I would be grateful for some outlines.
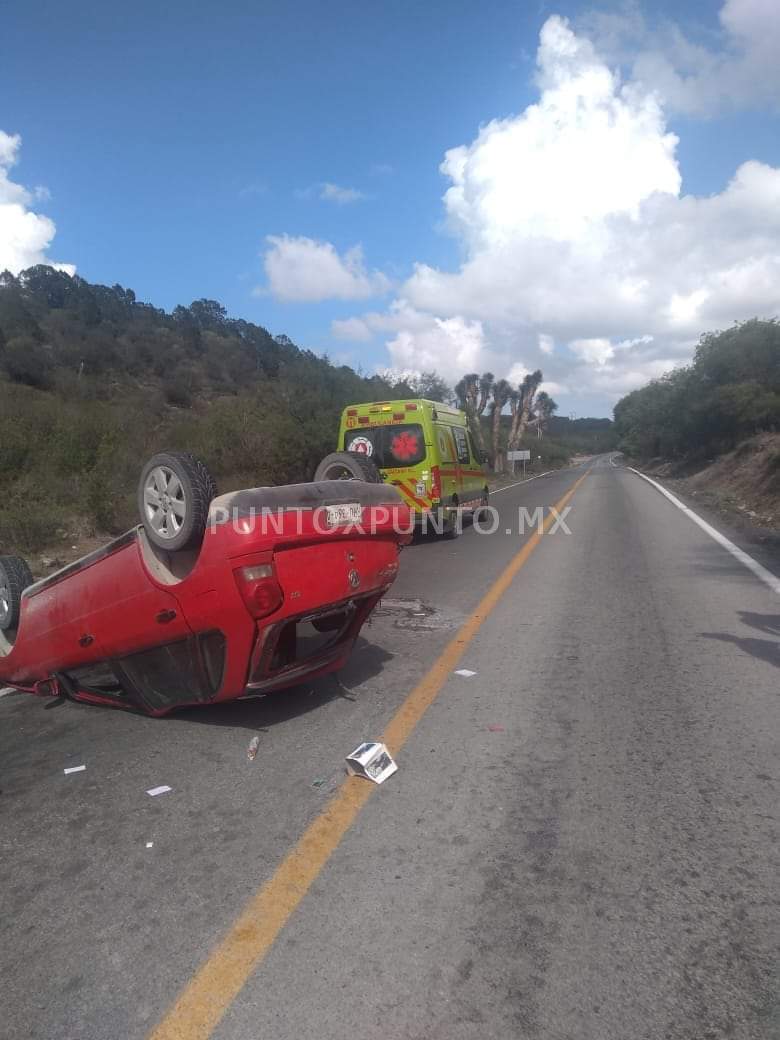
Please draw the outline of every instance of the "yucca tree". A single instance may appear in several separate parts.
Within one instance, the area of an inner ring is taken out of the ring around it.
[[[455,390],[458,406],[465,411],[469,420],[469,426],[472,431],[480,451],[484,452],[485,448],[481,422],[481,418],[487,405],[494,379],[493,373],[485,372],[481,376],[477,373],[470,373],[464,376],[455,386]]]
[[[454,386],[458,407],[468,413],[474,413],[478,402],[479,386],[479,373],[470,373],[463,376],[461,380]]]
[[[512,419],[508,446],[510,450],[516,449],[528,425],[532,412],[535,397],[543,378],[542,370],[538,370],[525,376],[517,391],[510,400],[512,412]]]
[[[494,382],[492,389],[492,434],[493,464],[494,472],[498,473],[503,470],[503,456],[499,453],[500,420],[503,409],[510,400],[513,391],[511,386],[506,379],[501,379]]]
[[[546,391],[540,391],[536,396],[534,406],[535,420],[539,437],[546,430],[550,419],[559,406],[557,404]]]
[[[495,380],[493,373],[485,371],[479,379],[479,397],[477,409],[477,415],[481,417],[484,413],[488,403]]]

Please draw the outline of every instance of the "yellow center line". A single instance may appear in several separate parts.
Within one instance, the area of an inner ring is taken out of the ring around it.
[[[358,777],[345,779],[323,811],[313,821],[270,878],[250,899],[231,928],[190,980],[155,1029],[149,1035],[148,1040],[207,1040],[254,970],[260,964],[287,921],[311,887],[376,787]],[[418,685],[409,694],[384,731],[382,739],[394,755],[398,753],[444,685],[466,649],[540,541],[543,533],[537,529],[506,567]],[[554,522],[554,511],[560,513],[586,477],[587,471],[553,507],[541,528],[545,533]]]

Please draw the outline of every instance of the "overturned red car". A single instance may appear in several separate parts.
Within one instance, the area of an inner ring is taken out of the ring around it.
[[[252,692],[280,689],[343,667],[364,621],[397,576],[400,547],[411,539],[413,519],[394,487],[354,480],[330,480],[298,485],[250,489],[217,497],[215,484],[203,463],[188,453],[160,453],[145,465],[139,485],[141,524],[97,551],[35,583],[24,559],[0,556],[0,683],[33,693],[127,708],[157,716],[185,706],[227,701]]]

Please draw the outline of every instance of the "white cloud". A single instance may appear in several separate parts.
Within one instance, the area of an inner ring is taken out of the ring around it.
[[[539,332],[538,337],[538,347],[541,353],[549,356],[553,354],[555,349],[554,338],[548,334]]]
[[[334,320],[331,325],[332,335],[338,339],[361,341],[368,341],[374,338],[377,333],[396,332],[402,330],[417,332],[428,331],[433,319],[431,315],[417,311],[405,299],[395,299],[390,305],[387,311],[366,313],[359,317],[353,317],[342,320]]]
[[[464,373],[476,369],[485,351],[484,329],[479,321],[468,321],[459,316],[443,319],[431,316],[422,328],[401,330],[387,345],[394,368],[401,370],[430,371],[435,370],[445,378],[450,378],[453,372]],[[444,358],[448,359],[446,365],[441,364]]]
[[[600,397],[603,402],[689,358],[700,333],[755,315],[768,316],[780,313],[780,170],[752,159],[741,164],[722,192],[705,197],[682,194],[676,135],[669,133],[658,95],[635,81],[625,82],[605,64],[590,41],[575,33],[565,20],[553,15],[542,28],[537,59],[540,97],[520,114],[483,125],[473,142],[448,150],[441,168],[451,183],[443,198],[448,225],[463,246],[464,262],[452,273],[419,262],[401,290],[403,303],[386,316],[397,334],[387,345],[392,357],[413,355],[418,343],[427,364],[454,381],[467,370],[490,369],[498,375],[541,367],[550,381],[571,387],[576,395]],[[452,318],[466,328],[480,331],[470,340],[467,365],[445,336],[430,333]],[[361,335],[382,331],[381,318],[362,316]],[[744,1],[725,8],[747,10]],[[402,323],[414,314],[415,324]]]
[[[570,394],[570,389],[565,384],[549,380],[545,380],[540,385],[539,390],[547,393],[552,397],[563,394]]]
[[[332,321],[331,326],[331,333],[333,337],[339,340],[343,340],[361,342],[366,342],[372,339],[374,334],[368,323],[365,319],[357,317],[351,317],[347,319],[337,319]]]
[[[777,109],[780,105],[780,4],[775,0],[726,0],[719,12],[721,30],[699,42],[690,38],[673,22],[666,20],[650,25],[635,2],[615,11],[595,11],[584,15],[578,22],[608,60],[621,63],[630,68],[632,78],[642,89],[655,91],[668,109],[694,115],[711,115],[724,108],[735,109],[768,106]]]
[[[362,200],[367,197],[364,193],[354,188],[341,186],[331,182],[323,182],[318,184],[314,184],[302,189],[295,189],[294,195],[300,199],[310,199],[316,197],[324,201],[333,202],[339,205],[343,205]]]
[[[73,265],[53,262],[45,255],[56,232],[56,226],[50,218],[31,211],[29,207],[34,200],[45,201],[48,197],[48,190],[38,187],[30,191],[10,179],[9,171],[16,164],[21,143],[20,135],[11,135],[0,130],[0,271],[9,270],[15,274],[21,270],[37,264],[49,264],[70,274],[76,273]]]
[[[366,196],[360,191],[353,188],[343,187],[333,183],[326,182],[322,184],[319,197],[323,200],[328,201],[332,201],[340,205],[346,204],[361,200]]]
[[[331,243],[308,238],[284,236],[267,236],[269,246],[264,256],[264,265],[270,292],[281,301],[314,302],[330,299],[352,300],[381,295],[390,289],[390,281],[380,272],[366,270],[361,245],[353,246],[341,256]]]
[[[614,357],[615,351],[609,339],[601,337],[582,339],[575,339],[569,345],[570,350],[577,356],[589,364],[593,365],[602,366]]]
[[[531,371],[528,367],[521,362],[516,362],[511,367],[508,372],[505,373],[505,376],[511,384],[520,384]],[[500,378],[501,373],[499,373]]]
[[[678,139],[665,131],[661,110],[652,96],[626,98],[609,69],[598,61],[589,42],[576,37],[561,18],[553,17],[542,28],[538,62],[544,91],[540,105],[530,106],[522,116],[488,122],[472,144],[447,151],[441,170],[453,182],[444,199],[450,226],[464,238],[474,252],[499,250],[520,238],[562,243],[585,241],[596,255],[604,243],[596,233],[605,218],[621,214],[636,220],[641,203],[658,191],[676,195],[682,182],[673,153]]]

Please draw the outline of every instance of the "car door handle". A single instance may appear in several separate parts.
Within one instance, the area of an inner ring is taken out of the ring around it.
[[[94,636],[87,634],[83,634],[79,639],[79,645],[85,648],[90,646],[94,641]]]
[[[159,612],[156,616],[156,621],[161,624],[169,623],[177,617],[176,611],[172,609],[166,609]]]

